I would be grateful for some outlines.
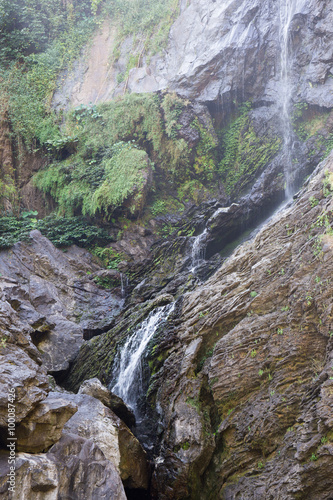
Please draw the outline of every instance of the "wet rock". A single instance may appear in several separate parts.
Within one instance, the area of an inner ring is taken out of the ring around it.
[[[85,381],[80,387],[78,394],[86,394],[95,398],[99,400],[106,406],[112,410],[129,428],[135,425],[135,417],[133,412],[124,402],[121,398],[114,394],[109,391],[106,387],[102,385],[98,378],[94,378]]]
[[[332,197],[323,195],[323,186],[333,171],[333,159],[331,155],[316,171],[293,205],[278,214],[252,239],[238,248],[206,283],[184,296],[181,314],[177,320],[178,328],[174,332],[176,339],[150,389],[150,399],[156,402],[160,416],[161,446],[153,477],[154,497],[159,499],[209,497],[237,498],[244,495],[248,498],[330,498],[331,488],[328,473],[333,464],[330,445],[332,428],[331,407],[332,344],[330,334],[332,323],[332,289],[326,285],[332,273],[331,249]],[[329,221],[325,229],[317,221],[326,215]]]
[[[186,97],[204,102],[218,102],[222,109],[222,113],[226,113],[235,96],[241,96],[243,100],[250,99],[260,102],[278,102],[281,51],[279,32],[279,3],[272,5],[267,1],[234,0],[220,5],[213,1],[194,0],[189,4],[183,3],[170,31],[167,50],[161,55],[143,55],[140,67],[131,69],[127,84],[128,89],[132,92],[150,92],[168,88]],[[292,69],[292,77],[297,87],[299,101],[332,108],[332,80],[329,76],[332,65],[332,35],[331,24],[332,12],[330,2],[312,0],[307,3],[301,2],[291,24],[292,43],[295,60]],[[123,90],[124,83],[118,85],[116,75],[125,70],[128,58],[133,49],[133,38],[127,38],[120,47],[122,63],[116,62],[111,73],[112,78],[107,78],[108,66],[101,64],[98,69],[106,74],[98,80],[106,87],[92,99],[89,75],[100,56],[101,39],[105,38],[104,45],[112,53],[115,41],[114,34],[108,36],[110,29],[105,25],[90,48],[90,62],[85,55],[74,67],[75,78],[59,77],[59,89],[54,96],[53,105],[65,108],[70,105],[109,100]],[[195,140],[193,131],[189,132],[186,138]],[[186,114],[181,124],[186,132]],[[318,43],[319,35],[322,41]]]

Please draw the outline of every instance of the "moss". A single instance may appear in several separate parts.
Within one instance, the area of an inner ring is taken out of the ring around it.
[[[217,145],[215,140],[211,133],[204,127],[200,123],[198,119],[195,119],[192,126],[198,130],[200,134],[200,140],[197,146],[196,151],[196,155],[193,167],[196,176],[198,176],[201,180],[210,182],[213,181],[216,176],[217,172],[217,165],[216,167],[217,159]]]
[[[260,172],[269,163],[279,150],[281,143],[281,139],[276,137],[262,136],[257,136],[251,123],[250,111],[251,109],[251,103],[247,102],[239,109],[239,115],[227,128],[222,131],[222,146],[223,152],[222,159],[219,164],[219,170],[225,185],[225,189],[228,194],[232,194],[237,188],[237,192],[244,190],[247,185],[253,180],[255,175]]]
[[[129,192],[140,185],[140,162],[142,163],[144,152],[148,153],[156,172],[157,191],[152,204],[166,200],[168,210],[171,202],[171,196],[165,196],[164,192],[176,191],[177,187],[190,177],[191,152],[184,139],[180,138],[178,134],[180,126],[178,120],[181,113],[190,105],[176,94],[136,94],[126,95],[116,102],[110,102],[97,106],[78,108],[67,115],[64,140],[52,141],[52,153],[57,159],[35,177],[36,185],[45,192],[50,194],[58,203],[60,211],[67,214],[80,212],[93,215],[97,212],[112,213],[112,207],[121,206]],[[175,208],[183,207],[181,202],[172,201]],[[190,189],[189,196],[199,189],[205,190],[200,184],[198,189]],[[121,151],[114,151],[118,144],[122,145]],[[72,151],[68,150],[68,144],[73,144]],[[74,136],[76,142],[70,141]]]

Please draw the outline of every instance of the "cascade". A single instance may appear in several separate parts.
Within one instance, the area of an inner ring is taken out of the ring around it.
[[[292,99],[293,89],[290,73],[293,63],[293,56],[290,49],[290,26],[295,14],[300,13],[305,5],[305,0],[280,0],[279,5],[279,37],[280,59],[280,76],[278,94],[278,104],[281,109],[281,127],[283,135],[283,156],[285,164],[284,168],[286,181],[285,194],[286,200],[291,199],[294,193],[295,189],[293,178],[293,131],[291,121],[290,111]]]
[[[117,357],[113,371],[114,377],[114,383],[110,383],[110,390],[124,400],[133,410],[138,421],[141,417],[138,405],[138,399],[144,391],[144,384],[142,372],[142,365],[144,354],[149,342],[152,338],[160,325],[167,320],[176,305],[173,303],[158,308],[152,311],[146,319],[127,340]]]
[[[120,274],[121,282],[121,295],[124,299],[126,296],[126,289],[129,283],[129,279],[128,278],[125,274],[121,272]]]
[[[197,236],[193,238],[193,242],[191,252],[191,265],[190,272],[194,272],[196,268],[204,259],[205,261],[205,253],[206,248],[205,244],[208,231],[205,227],[204,231]]]

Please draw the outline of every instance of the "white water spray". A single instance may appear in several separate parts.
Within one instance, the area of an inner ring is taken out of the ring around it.
[[[127,276],[121,272],[120,274],[121,282],[121,295],[124,299],[126,296],[126,287],[128,286],[129,280]]]
[[[174,308],[176,304],[172,303],[154,310],[141,325],[128,339],[123,347],[116,361],[113,372],[116,376],[115,383],[109,387],[111,391],[122,398],[134,411],[137,417],[138,415],[137,402],[138,398],[143,392],[142,363],[145,352],[149,342],[156,332],[158,327],[167,319]]]
[[[294,193],[293,180],[293,162],[292,164],[293,135],[290,112],[293,91],[293,87],[290,74],[293,63],[293,56],[290,49],[290,29],[293,18],[296,14],[301,12],[307,0],[280,0],[279,5],[279,42],[281,54],[280,59],[280,86],[278,96],[278,100],[281,107],[281,123],[283,134],[283,149],[285,166],[284,167],[286,182],[286,186],[285,191],[286,199],[290,199]]]
[[[205,261],[206,247],[206,239],[208,232],[206,228],[205,228],[203,232],[194,238],[193,241],[191,252],[191,267],[190,272],[194,272],[196,268],[204,259]]]

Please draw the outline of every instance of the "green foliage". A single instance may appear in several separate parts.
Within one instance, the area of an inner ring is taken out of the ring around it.
[[[40,230],[43,235],[50,239],[55,246],[69,246],[73,244],[83,247],[90,247],[97,244],[107,244],[111,239],[108,233],[104,230],[90,224],[81,217],[76,217],[68,218],[51,215],[39,220],[36,219],[37,212],[28,212],[22,214],[19,218],[12,216],[0,217],[0,248],[9,248],[19,241],[29,241],[29,233],[34,229]]]
[[[109,269],[113,269],[117,270],[118,268],[119,263],[125,259],[125,255],[124,257],[121,253],[116,252],[113,248],[109,247],[101,247],[97,246],[93,248],[91,252],[99,258],[103,263],[103,265]]]
[[[0,29],[1,33],[0,44],[0,62],[7,61],[22,56],[43,51],[61,34],[67,33],[73,24],[77,24],[85,20],[90,13],[91,4],[89,0],[72,0],[65,2],[58,0],[0,0]]]
[[[210,192],[199,180],[194,179],[183,182],[178,189],[177,195],[179,199],[185,202],[192,200],[197,204],[209,198]]]
[[[313,208],[319,204],[319,200],[318,200],[313,196],[312,195],[309,199],[309,200],[311,207],[312,208]]]
[[[47,141],[46,146],[59,161],[53,163],[35,176],[35,182],[38,188],[52,196],[58,202],[60,213],[70,215],[80,211],[84,214],[102,213],[110,216],[115,208],[121,206],[128,196],[134,192],[134,187],[139,191],[143,181],[143,168],[147,166],[144,150],[149,152],[150,157],[158,167],[159,173],[163,173],[163,182],[169,185],[182,184],[182,192],[178,192],[179,200],[188,199],[200,201],[206,198],[207,190],[199,180],[182,181],[190,174],[190,151],[185,141],[177,136],[179,127],[177,120],[188,104],[174,94],[159,96],[155,94],[126,94],[122,99],[97,106],[81,106],[70,113],[67,119],[67,134],[62,137]],[[155,216],[163,210],[163,201],[159,198],[153,210]],[[179,203],[174,207],[176,211],[183,206]],[[164,200],[169,210],[170,206],[169,200]]]
[[[180,98],[174,93],[166,94],[165,95],[161,105],[164,112],[164,116],[166,133],[169,138],[176,139],[181,126],[178,122],[178,120],[184,108],[188,103]]]
[[[138,192],[138,196],[140,196],[140,188],[144,183],[145,170],[147,169],[147,156],[145,151],[140,150],[134,145],[129,143],[119,142],[112,147],[112,158],[104,160],[104,168],[106,177],[104,181],[91,196],[83,201],[83,213],[95,214],[97,211],[106,213],[119,206],[127,199],[129,195],[136,191]],[[135,203],[131,208],[132,213],[135,209]]]
[[[294,104],[294,110],[292,119],[293,125],[294,130],[300,139],[304,141],[317,134],[324,126],[329,113],[328,111],[318,110],[312,108],[306,103],[300,103]]]
[[[120,41],[132,34],[136,39],[140,40],[144,47],[144,52],[153,54],[165,47],[171,26],[179,11],[178,0],[108,0],[105,4],[105,11],[112,19],[116,20],[120,31]]]
[[[121,205],[123,201],[143,184],[144,172],[147,167],[146,153],[138,149],[135,144],[131,143],[118,142],[103,152],[100,163],[96,158],[84,159],[78,155],[73,163],[71,158],[65,161],[55,163],[37,173],[34,179],[37,187],[46,193],[50,194],[58,202],[60,211],[67,215],[73,215],[76,210],[81,210],[83,214],[93,215],[97,212],[111,213],[114,208]]]
[[[196,150],[196,156],[195,161],[193,167],[195,172],[198,177],[206,181],[210,182],[214,180],[214,174],[216,174],[216,147],[217,145],[213,137],[206,128],[201,125],[197,118],[192,125],[195,128],[199,131],[200,135],[200,140]]]
[[[166,200],[158,199],[152,204],[152,205],[150,209],[152,214],[154,217],[167,213],[167,205],[165,201]]]
[[[328,197],[328,196],[332,195],[333,191],[333,175],[331,172],[327,171],[325,173],[325,177],[323,181],[323,193],[324,197]]]
[[[276,154],[280,147],[281,139],[267,136],[258,137],[255,132],[252,125],[249,113],[251,108],[251,103],[247,102],[240,107],[239,111],[239,115],[222,133],[222,144],[223,154],[222,159],[219,164],[219,170],[225,183],[226,192],[231,194],[236,185],[241,189],[246,186],[247,182],[251,181],[255,172],[260,172],[265,166]]]
[[[8,110],[14,134],[22,139],[27,146],[35,147],[61,138],[58,121],[55,113],[51,111],[49,105],[59,72],[70,64],[73,59],[78,56],[82,47],[87,41],[96,25],[96,20],[90,14],[90,0],[69,0],[65,2],[58,0],[15,0],[11,2],[7,0],[1,0],[0,9],[4,13],[0,23],[1,38],[0,43],[0,90],[3,98],[1,103],[3,110]]]

